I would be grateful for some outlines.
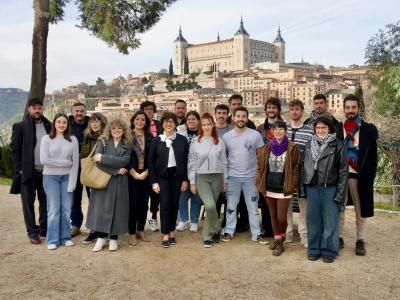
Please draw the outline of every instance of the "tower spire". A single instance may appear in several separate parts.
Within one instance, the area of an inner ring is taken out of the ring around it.
[[[249,35],[245,29],[243,23],[243,19],[241,15],[240,26],[238,30],[235,34],[235,35],[239,35],[241,34],[245,35]]]
[[[220,36],[218,31],[217,40],[218,41],[220,41]]]
[[[281,33],[280,25],[278,25],[277,35],[274,41],[274,42],[278,42],[285,43],[284,39],[282,38]]]
[[[175,40],[176,43],[178,41],[187,43],[186,39],[183,37],[182,32],[181,26],[179,26],[179,29],[178,36]]]

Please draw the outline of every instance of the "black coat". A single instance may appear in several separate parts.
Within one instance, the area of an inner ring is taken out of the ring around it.
[[[133,134],[132,151],[130,159],[129,166],[132,169],[136,170],[134,171],[139,171],[138,168],[138,164],[140,156],[140,147],[136,139]],[[153,139],[153,136],[149,133],[144,135],[144,141],[145,145],[144,154],[144,170],[148,169],[149,154],[150,148],[151,143]]]
[[[373,187],[377,169],[377,164],[378,160],[377,153],[377,148],[378,130],[373,124],[362,121],[359,133],[359,155],[358,159],[359,163],[358,178],[358,189],[361,207],[361,217],[372,217],[374,214],[374,192]],[[343,141],[344,139],[343,123],[341,122],[336,126],[337,138]],[[349,195],[348,205],[352,203],[350,192]]]
[[[20,185],[33,177],[34,165],[34,149],[36,145],[36,127],[33,119],[28,114],[22,121],[14,124],[12,130],[12,134],[10,147],[11,157],[15,170],[13,181],[11,188],[10,193],[19,195],[21,186]],[[43,116],[42,119],[43,124],[47,133],[49,133],[51,129],[51,122]]]
[[[169,154],[169,150],[166,146],[166,143],[161,141],[160,137],[158,136],[152,139],[150,147],[149,156],[149,167],[148,165],[150,180],[151,184],[158,183],[158,177],[167,177],[168,159]],[[176,164],[176,176],[183,177],[187,182],[187,168],[189,149],[189,145],[187,140],[184,136],[177,134],[175,139],[172,144],[175,156]]]
[[[80,153],[81,149],[84,139],[84,131],[87,127],[88,126],[89,118],[88,116],[85,116],[84,121],[84,123],[80,124],[75,122],[75,120],[73,116],[69,116],[69,121],[70,125],[71,135],[75,136],[77,138],[79,146],[79,151]]]

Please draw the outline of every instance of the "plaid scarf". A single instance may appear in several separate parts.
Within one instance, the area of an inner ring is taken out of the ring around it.
[[[318,137],[315,133],[312,138],[311,143],[311,152],[312,158],[314,165],[314,170],[317,170],[319,160],[324,150],[326,149],[330,142],[335,140],[336,138],[336,134],[329,134],[323,138]]]
[[[313,129],[314,125],[314,124],[317,118],[319,117],[314,110],[313,110],[310,115],[308,125],[312,127]],[[327,117],[332,120],[332,115],[328,112],[326,112],[323,116]]]

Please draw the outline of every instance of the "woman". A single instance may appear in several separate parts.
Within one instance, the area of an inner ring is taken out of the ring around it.
[[[89,155],[98,141],[98,137],[99,138],[103,132],[107,124],[107,120],[103,114],[97,112],[90,115],[89,119],[88,126],[84,132],[84,136],[83,143],[81,149],[80,155],[80,159],[85,158]],[[84,239],[83,244],[89,244],[95,241],[97,237],[94,231],[90,231],[89,235]],[[90,202],[90,189],[86,187],[86,191]]]
[[[283,241],[286,235],[287,223],[287,214],[292,195],[299,183],[300,175],[300,153],[298,147],[293,142],[288,140],[286,133],[286,123],[282,120],[278,120],[273,124],[272,131],[274,136],[272,140],[267,143],[262,150],[258,152],[256,181],[259,191],[264,195],[269,209],[274,236],[274,240],[270,243],[269,248],[273,250],[272,255],[279,256],[284,252]]]
[[[133,246],[137,245],[136,236],[140,239],[147,242],[151,241],[144,235],[144,229],[146,221],[148,206],[148,201],[151,189],[151,186],[148,177],[148,155],[150,146],[153,136],[149,130],[150,124],[150,120],[144,112],[139,110],[130,118],[133,139],[132,141],[133,149],[130,160],[129,193],[130,200],[129,213],[129,244]]]
[[[149,159],[149,175],[153,190],[160,195],[160,218],[162,238],[162,246],[165,248],[176,244],[175,229],[180,195],[181,191],[186,190],[188,186],[187,177],[187,162],[189,149],[189,145],[187,139],[181,135],[177,134],[175,130],[178,124],[178,120],[177,115],[171,112],[165,112],[160,120],[164,131],[162,134],[154,138],[150,146]]]
[[[109,250],[114,251],[118,250],[118,245],[117,241],[118,235],[128,232],[129,208],[128,177],[128,166],[130,157],[132,150],[132,139],[130,131],[125,122],[119,119],[114,119],[109,124],[100,138],[97,146],[96,153],[93,157],[93,161],[97,163],[98,168],[112,175],[109,181],[107,188],[101,190],[95,189],[91,189],[91,200],[89,204],[86,227],[94,231],[97,235],[97,241],[93,249],[94,252],[101,251],[106,244],[106,237],[110,235]]]
[[[206,213],[205,224],[203,228],[203,244],[205,248],[209,248],[215,243],[220,242],[220,226],[218,216],[216,209],[216,203],[221,191],[226,191],[227,175],[227,161],[225,145],[218,135],[212,115],[208,113],[204,113],[200,120],[201,125],[199,129],[199,136],[193,139],[189,150],[188,173],[188,177],[190,181],[190,191],[194,194],[198,194],[201,198],[204,204]]]
[[[191,193],[189,188],[182,192],[179,201],[179,222],[176,228],[179,231],[183,231],[190,228],[191,232],[198,232],[198,223],[202,202],[199,196],[196,194]],[[186,124],[178,126],[177,130],[178,134],[180,134],[186,137],[190,146],[192,141],[198,134],[199,125],[200,119],[200,115],[195,111],[191,111],[186,114]],[[189,224],[189,213],[190,215],[190,227]],[[189,208],[189,198],[190,200],[190,211]]]
[[[307,143],[304,153],[302,168],[302,182],[306,188],[307,200],[307,215],[306,219],[308,231],[308,259],[312,261],[317,260],[322,254],[324,263],[332,263],[335,259],[338,253],[339,242],[338,229],[339,217],[343,207],[348,176],[347,151],[342,142],[337,139],[334,130],[334,124],[328,117],[318,117],[314,124],[314,134],[312,140]]]
[[[74,244],[71,239],[70,224],[70,220],[72,200],[72,194],[76,186],[79,164],[79,153],[78,142],[75,137],[70,135],[70,127],[68,117],[64,114],[59,113],[54,118],[50,133],[42,138],[40,148],[40,160],[43,167],[43,184],[47,199],[48,222],[47,239],[47,249],[52,250],[57,249],[58,245],[73,246]]]

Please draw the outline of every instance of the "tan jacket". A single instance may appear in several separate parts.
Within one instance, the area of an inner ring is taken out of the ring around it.
[[[297,146],[291,141],[289,141],[288,145],[286,158],[285,163],[285,170],[284,189],[283,193],[285,196],[293,194],[295,190],[299,185],[301,168],[301,163],[300,152]],[[257,151],[257,164],[256,185],[259,191],[265,196],[266,190],[266,180],[269,170],[269,165],[268,167],[270,153],[271,141],[262,148]]]

